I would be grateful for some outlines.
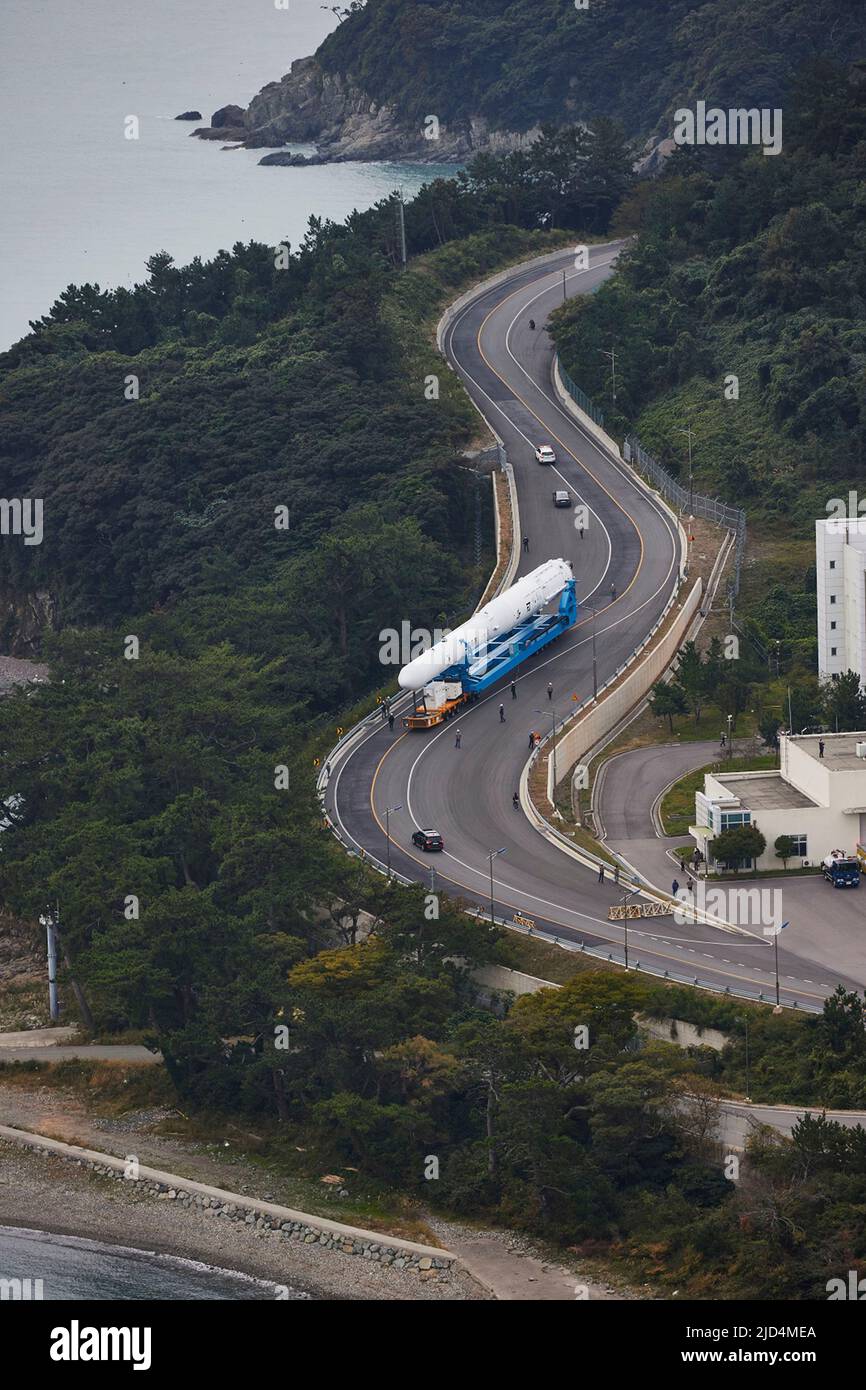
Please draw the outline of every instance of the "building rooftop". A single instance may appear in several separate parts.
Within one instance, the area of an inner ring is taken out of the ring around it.
[[[862,771],[866,774],[866,759],[858,758],[856,754],[856,744],[866,742],[866,732],[851,733],[789,736],[790,744],[823,764],[830,771]],[[824,745],[824,757],[820,760],[819,743],[823,739]]]
[[[740,800],[743,808],[753,811],[782,809],[803,807],[814,808],[819,804],[790,783],[783,779],[779,771],[765,773],[737,774],[714,774],[714,779],[725,787],[730,794]]]

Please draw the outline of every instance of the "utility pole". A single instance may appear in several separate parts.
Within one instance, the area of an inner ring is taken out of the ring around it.
[[[750,1061],[749,1038],[749,1025],[748,1016],[743,1016],[742,1020],[744,1024],[745,1034],[745,1058],[746,1080],[746,1093],[745,1098],[748,1103],[751,1099],[750,1092]]]
[[[397,192],[398,223],[400,239],[401,265],[404,270],[407,264],[407,252],[405,222],[405,212],[403,194],[402,189]]]
[[[59,917],[59,903],[52,912],[51,905],[47,906],[44,914],[39,917],[40,923],[46,927],[47,937],[47,953],[50,1017],[52,1021],[58,1021],[59,1013],[57,989],[57,957],[55,927],[56,918]]]
[[[600,352],[610,360],[611,364],[612,386],[612,404],[615,410],[616,404],[616,353],[614,347],[610,351],[600,350]]]
[[[564,267],[562,272],[563,280],[563,301],[565,302],[567,299],[567,294],[566,271]]]

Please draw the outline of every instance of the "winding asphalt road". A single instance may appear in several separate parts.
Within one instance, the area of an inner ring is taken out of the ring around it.
[[[544,730],[592,692],[592,625],[595,629],[599,685],[625,661],[660,616],[674,588],[681,563],[679,532],[665,508],[558,400],[552,383],[553,348],[543,326],[550,311],[563,300],[563,270],[568,294],[593,292],[610,274],[620,245],[593,246],[588,270],[575,270],[572,252],[543,265],[518,267],[505,281],[479,292],[452,320],[445,337],[445,354],[476,404],[505,444],[516,476],[521,534],[530,538],[518,574],[526,573],[548,558],[561,556],[574,564],[580,613],[576,628],[520,669],[515,700],[506,681],[460,715],[462,747],[455,747],[455,721],[424,733],[374,727],[335,767],[325,790],[325,807],[346,844],[382,863],[386,858],[385,823],[390,823],[390,863],[397,872],[491,910],[490,853],[505,850],[494,862],[494,915],[509,921],[517,913],[561,939],[609,947],[613,959],[623,959],[623,926],[607,921],[607,910],[622,895],[542,836],[512,804],[533,730]],[[771,996],[774,976],[771,943],[759,936],[737,936],[735,961],[731,935],[711,926],[676,925],[672,917],[647,920],[647,930],[628,925],[630,961],[676,977]],[[787,968],[782,1000],[817,1009],[823,995]],[[589,525],[581,538],[570,511],[553,509],[551,493],[562,486],[589,509]],[[426,857],[411,846],[412,830],[430,825],[444,835],[445,853]],[[539,443],[550,443],[558,454],[555,468],[537,465],[533,451]],[[395,629],[408,617],[413,624],[432,626],[432,614],[394,614]],[[506,723],[499,722],[499,702],[505,705]]]

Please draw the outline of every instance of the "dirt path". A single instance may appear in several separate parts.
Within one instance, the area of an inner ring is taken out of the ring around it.
[[[648,1290],[615,1289],[607,1283],[592,1278],[584,1271],[570,1269],[543,1256],[529,1240],[512,1232],[474,1229],[427,1214],[427,1223],[446,1247],[461,1258],[469,1272],[500,1301],[621,1301],[648,1297]]]

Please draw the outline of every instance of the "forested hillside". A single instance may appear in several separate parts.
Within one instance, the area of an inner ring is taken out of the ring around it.
[[[326,70],[350,75],[375,101],[393,103],[407,120],[419,122],[432,112],[444,121],[482,116],[494,127],[522,131],[540,122],[570,123],[606,115],[617,119],[631,136],[660,132],[674,109],[702,97],[711,104],[781,106],[792,72],[817,54],[849,58],[864,53],[863,13],[859,0],[692,0],[672,0],[643,4],[630,0],[593,0],[581,11],[569,0],[369,0],[353,11],[320,48],[317,57]]]
[[[814,671],[814,520],[826,515],[829,501],[862,487],[866,455],[866,70],[820,64],[801,79],[787,116],[784,152],[774,159],[746,151],[680,151],[658,183],[642,185],[619,214],[621,223],[641,233],[616,278],[590,299],[575,300],[555,317],[554,335],[569,373],[605,408],[607,424],[617,436],[634,427],[646,446],[680,478],[687,477],[688,443],[681,431],[692,426],[696,488],[746,507],[751,523],[751,554],[758,566],[746,571],[745,600],[766,646],[781,639],[784,654]],[[617,353],[616,406],[605,350]]]

